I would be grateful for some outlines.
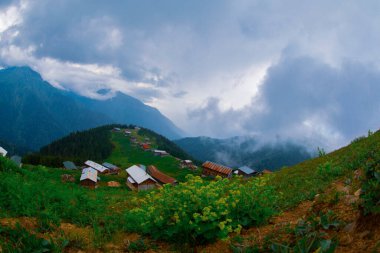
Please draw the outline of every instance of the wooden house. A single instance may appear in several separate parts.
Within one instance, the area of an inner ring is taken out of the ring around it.
[[[101,165],[109,169],[109,173],[112,174],[119,174],[120,170],[121,169],[117,166],[107,162],[105,162]]]
[[[0,156],[6,157],[4,156],[6,156],[8,152],[2,147],[0,145]]]
[[[116,127],[111,130],[114,132],[120,132],[122,130],[120,128]]]
[[[98,171],[90,167],[82,169],[82,173],[80,179],[80,184],[83,186],[95,189],[97,184],[97,179]]]
[[[243,166],[234,171],[234,174],[243,176],[244,177],[249,177],[253,176],[258,175],[258,171],[255,170],[247,166]]]
[[[152,165],[147,167],[147,171],[155,180],[161,184],[170,184],[174,185],[177,184],[177,181],[173,178],[163,173],[154,166]]]
[[[153,178],[145,171],[137,165],[134,165],[129,168],[125,170],[129,175],[126,183],[129,188],[136,191],[147,190],[155,188],[157,185],[157,181]]]
[[[180,162],[180,167],[182,168],[186,168],[195,169],[198,167],[196,166],[195,166],[191,160],[184,160]]]
[[[22,166],[22,158],[19,156],[15,155],[10,158],[18,167],[20,167]]]
[[[261,172],[262,175],[267,174],[271,174],[274,172],[268,169],[263,169]]]
[[[76,170],[77,168],[77,167],[73,162],[69,161],[65,161],[64,163],[63,161],[63,165],[65,169],[70,170]]]
[[[89,160],[85,162],[85,166],[86,165],[96,170],[100,173],[102,174],[106,174],[109,173],[110,170],[108,168],[101,165],[97,163],[90,160]]]
[[[151,149],[151,148],[150,144],[146,143],[141,143],[141,148],[146,151]]]
[[[157,156],[163,157],[171,155],[169,153],[163,150],[153,150],[154,155]]]
[[[233,170],[231,168],[218,164],[208,161],[206,161],[206,162],[202,164],[202,169],[203,167],[202,173],[203,174],[201,175],[214,177],[219,175],[220,176],[226,178],[228,178],[232,176],[232,172]]]
[[[124,131],[125,135],[129,136],[130,135],[133,133],[131,131],[127,129],[127,130]]]

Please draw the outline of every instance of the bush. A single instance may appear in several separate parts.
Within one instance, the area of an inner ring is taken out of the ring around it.
[[[276,194],[271,187],[262,187],[265,183],[265,179],[259,178],[243,184],[239,179],[231,180],[218,178],[216,181],[209,182],[203,181],[200,177],[196,177],[189,175],[187,183],[182,183],[174,188],[172,185],[166,185],[160,189],[159,193],[153,192],[140,202],[140,207],[127,212],[126,217],[127,230],[150,235],[156,239],[161,239],[174,242],[184,242],[192,244],[199,243],[205,243],[220,238],[226,238],[230,232],[234,232],[239,233],[243,226],[255,225],[264,223],[275,211],[273,205]]]
[[[326,178],[327,179],[333,177],[335,177],[333,178],[341,176],[344,174],[344,170],[341,167],[332,165],[331,162],[327,162],[323,164],[318,166],[317,171],[318,169],[318,173],[322,178]]]

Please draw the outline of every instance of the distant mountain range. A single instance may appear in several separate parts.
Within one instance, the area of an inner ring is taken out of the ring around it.
[[[233,167],[239,167],[245,165],[247,165],[257,169],[263,169],[268,168],[272,170],[277,170],[284,166],[290,166],[311,158],[312,156],[305,147],[302,146],[289,141],[278,141],[271,143],[262,144],[256,139],[252,137],[236,137],[225,139],[217,139],[206,137],[194,137],[190,138],[185,138],[173,141],[192,156],[199,160],[204,161],[209,160]]]
[[[49,143],[74,131],[86,129],[102,125],[115,123],[124,124],[135,124],[151,129],[171,139],[180,138],[183,132],[156,109],[147,105],[132,97],[118,92],[113,98],[106,100],[97,100],[84,97],[65,91],[57,89],[41,78],[40,74],[27,67],[12,67],[0,70],[0,139],[9,144],[35,150]]]

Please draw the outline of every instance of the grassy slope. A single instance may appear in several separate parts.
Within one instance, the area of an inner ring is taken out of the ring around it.
[[[121,133],[112,133],[111,140],[114,146],[114,149],[112,153],[105,161],[112,163],[121,167],[122,168],[127,168],[135,164],[154,165],[160,170],[165,173],[175,178],[180,181],[184,181],[186,174],[194,174],[194,172],[190,170],[186,169],[180,169],[179,164],[180,162],[171,156],[163,157],[154,156],[153,152],[142,150],[139,146],[135,146],[131,144],[130,138]],[[132,135],[137,138],[141,142],[143,142],[144,136],[138,135],[134,129]],[[156,148],[154,142],[151,147]],[[152,143],[155,140],[151,140]]]
[[[326,155],[306,161],[291,167],[285,168],[278,172],[273,174],[268,184],[274,186],[276,190],[280,193],[282,201],[278,202],[281,208],[287,208],[295,206],[304,200],[312,199],[316,194],[325,190],[333,180],[349,172],[360,168],[362,156],[361,158],[362,153],[371,149],[376,152],[380,152],[380,132],[377,132],[368,138],[364,138],[360,140]],[[327,164],[330,164],[334,171],[329,176],[327,172],[322,173],[326,175],[321,175],[320,167]]]
[[[0,191],[4,194],[0,195],[0,217],[18,217],[22,216],[37,217],[42,213],[46,213],[53,217],[81,226],[91,225],[104,240],[109,240],[109,236],[116,231],[123,231],[123,215],[128,209],[133,208],[135,202],[130,200],[135,198],[144,199],[145,193],[136,193],[127,192],[125,188],[116,189],[104,187],[92,191],[81,187],[77,183],[61,183],[60,174],[72,173],[79,179],[79,172],[72,172],[42,167],[29,167],[18,170],[7,171],[7,167],[12,167],[6,159],[0,158]],[[278,193],[278,198],[274,203],[278,212],[292,208],[304,200],[311,199],[318,193],[322,192],[335,180],[350,173],[361,166],[362,162],[361,154],[367,151],[380,152],[380,131],[370,137],[361,140],[327,155],[307,161],[292,167],[284,169],[269,176],[266,185],[274,187]],[[129,139],[120,134],[114,134],[111,139],[117,147],[107,161],[118,163],[122,166],[126,166],[143,161],[147,164],[151,163],[156,165],[161,170],[173,176],[179,171],[175,166],[177,161],[173,158],[158,158],[147,152],[133,150],[139,148],[130,146]],[[332,170],[326,170],[327,166],[320,166],[327,163],[331,164]],[[104,182],[117,176],[101,177]]]

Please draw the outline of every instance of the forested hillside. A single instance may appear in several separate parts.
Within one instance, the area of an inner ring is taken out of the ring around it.
[[[103,161],[110,156],[115,147],[112,142],[111,135],[111,130],[115,128],[130,129],[134,129],[135,125],[118,125],[114,124],[95,128],[88,130],[75,132],[52,143],[41,148],[39,152],[27,155],[24,159],[25,164],[26,163],[37,165],[42,164],[47,166],[60,167],[63,161],[70,160],[81,165],[85,160]],[[154,144],[155,148],[165,150],[175,157],[182,159],[191,159],[193,158],[176,145],[165,137],[145,128],[141,128],[138,132],[142,142],[148,137]],[[132,151],[132,153],[143,152],[140,148]],[[142,163],[145,161],[141,160],[136,162]],[[124,155],[132,155],[131,153]]]

